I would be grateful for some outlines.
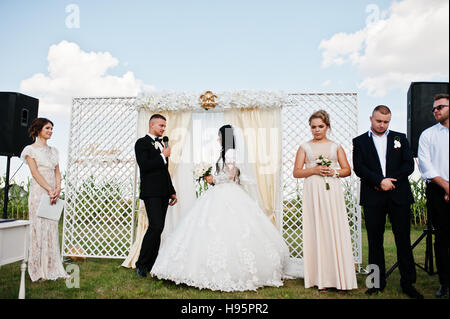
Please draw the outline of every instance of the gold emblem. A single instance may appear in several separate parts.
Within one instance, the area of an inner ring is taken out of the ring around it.
[[[217,104],[214,99],[218,97],[211,91],[206,91],[205,93],[200,96],[200,102],[199,102],[204,109],[207,110],[211,108],[215,108]]]

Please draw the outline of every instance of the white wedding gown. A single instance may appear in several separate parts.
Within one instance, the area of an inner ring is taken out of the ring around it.
[[[218,290],[227,292],[236,291],[254,290],[263,286],[283,286],[283,278],[293,278],[285,273],[289,259],[289,250],[282,237],[276,228],[254,200],[248,194],[242,187],[236,177],[236,170],[233,159],[233,150],[228,150],[226,156],[226,164],[223,170],[214,175],[214,186],[209,188],[195,203],[179,222],[176,227],[168,236],[160,248],[157,259],[150,273],[160,279],[165,279],[173,281],[177,284],[182,283],[202,289]]]

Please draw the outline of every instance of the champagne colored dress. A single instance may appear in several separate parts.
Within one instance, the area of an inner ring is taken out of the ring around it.
[[[333,288],[341,290],[357,289],[357,284],[352,246],[351,237],[342,184],[339,178],[331,177],[324,178],[318,174],[305,178],[303,192],[303,242],[304,274],[305,289],[316,286],[320,289]],[[321,154],[332,162],[330,167],[338,169],[337,154],[338,146],[335,142],[315,143],[310,141],[301,145],[306,154],[305,164],[307,169],[316,166],[316,160]],[[329,185],[329,190],[326,189],[326,181]]]

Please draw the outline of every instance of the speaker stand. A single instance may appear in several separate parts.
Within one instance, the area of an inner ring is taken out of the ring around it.
[[[416,266],[425,271],[429,275],[435,275],[434,269],[433,256],[433,247],[432,236],[434,232],[431,222],[431,218],[427,218],[427,225],[423,232],[416,241],[412,244],[411,248],[412,250],[426,237],[426,241],[425,262],[424,267],[416,263]],[[386,273],[386,279],[398,266],[398,260]]]
[[[6,177],[4,191],[4,200],[3,215],[3,219],[7,219],[7,212],[9,197],[8,199],[9,189],[9,182],[10,166],[10,162],[11,156],[9,155],[7,155],[7,160]]]

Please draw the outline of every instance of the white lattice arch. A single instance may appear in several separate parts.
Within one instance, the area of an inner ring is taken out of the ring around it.
[[[136,97],[100,98],[73,98],[68,156],[68,166],[66,178],[66,203],[64,216],[62,256],[71,256],[105,258],[126,258],[133,241],[136,208],[137,166],[135,160],[133,147],[137,136],[137,118]],[[358,108],[357,95],[352,93],[312,93],[310,94],[286,94],[282,110],[282,133],[283,149],[280,208],[277,217],[279,227],[290,249],[292,257],[302,259],[301,199],[302,193],[302,181],[292,178],[292,172],[296,151],[301,142],[311,139],[308,124],[308,117],[314,110],[323,109],[329,111],[332,121],[332,133],[330,137],[342,145],[351,163],[351,139],[358,134]],[[351,231],[355,263],[361,264],[361,232],[360,209],[358,202],[359,180],[353,175],[342,180],[345,187],[347,209]],[[236,99],[240,96],[230,93],[227,100]],[[251,99],[257,103],[258,96],[254,95]],[[277,95],[273,107],[280,100]]]

